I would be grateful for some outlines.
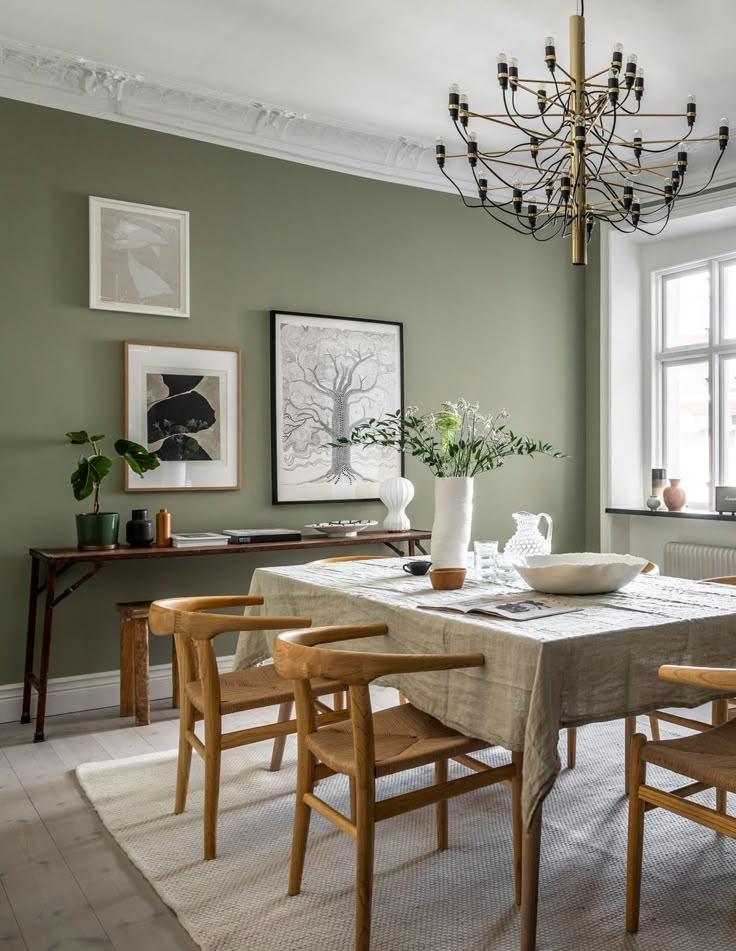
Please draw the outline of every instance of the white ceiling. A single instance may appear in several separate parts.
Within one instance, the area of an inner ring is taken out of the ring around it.
[[[0,0],[0,25],[5,36],[168,82],[188,84],[236,97],[266,102],[354,129],[406,136],[429,144],[437,134],[451,134],[446,108],[448,82],[457,81],[469,95],[472,109],[497,112],[502,102],[495,76],[495,54],[500,50],[519,57],[522,74],[535,79],[547,75],[542,59],[544,35],[554,33],[561,64],[568,63],[568,16],[576,11],[576,0],[308,0],[93,0]],[[729,115],[736,124],[736,3],[732,0],[586,0],[588,73],[606,66],[614,41],[637,53],[646,73],[645,111],[682,112],[689,92],[698,95],[697,134],[713,134],[720,116]],[[683,119],[624,119],[650,138],[678,136],[687,130]],[[504,129],[484,123],[479,133],[483,149],[508,143]],[[707,144],[708,160],[698,159],[703,169],[717,153],[714,143]],[[727,158],[736,170],[736,140]]]

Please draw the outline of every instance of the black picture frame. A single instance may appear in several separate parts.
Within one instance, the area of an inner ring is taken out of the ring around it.
[[[339,497],[325,493],[311,497],[286,497],[292,494],[287,487],[281,484],[280,476],[281,444],[283,433],[278,389],[281,379],[277,363],[279,355],[279,342],[277,338],[277,322],[279,317],[293,318],[303,318],[308,322],[339,322],[344,327],[354,325],[367,329],[367,325],[390,327],[396,336],[397,356],[399,409],[404,410],[404,358],[403,325],[402,321],[395,321],[362,317],[332,315],[274,309],[270,311],[270,371],[272,503],[276,505],[325,503],[332,502],[364,502],[379,501],[378,496],[373,494],[367,496],[356,494],[349,497]],[[405,468],[404,454],[397,452],[396,475],[404,476]],[[387,406],[380,409],[374,416],[390,410]]]

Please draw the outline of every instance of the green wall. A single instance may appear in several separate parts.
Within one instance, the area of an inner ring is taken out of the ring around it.
[[[242,491],[124,494],[120,468],[104,484],[104,508],[121,511],[124,524],[132,507],[170,508],[176,530],[202,530],[238,526],[301,525],[319,518],[379,516],[383,508],[375,503],[271,507],[270,487],[268,311],[272,308],[391,319],[405,322],[406,401],[429,409],[444,399],[465,396],[490,408],[507,406],[517,429],[550,439],[570,454],[566,461],[514,459],[505,469],[477,480],[474,537],[509,537],[513,512],[522,507],[554,515],[556,550],[578,550],[584,541],[585,492],[584,329],[583,272],[569,266],[569,245],[561,240],[538,245],[465,210],[449,195],[332,172],[110,122],[0,99],[0,167],[2,330],[0,380],[2,405],[0,599],[3,605],[0,684],[22,680],[29,546],[73,544],[73,513],[85,509],[73,500],[68,482],[76,452],[62,438],[69,428],[88,428],[116,438],[123,428],[122,341],[132,339],[241,347],[244,355],[244,453]],[[89,310],[87,200],[89,194],[191,211],[191,320]],[[170,595],[247,591],[257,555],[110,566],[58,608],[51,677],[114,669],[119,665],[114,601]],[[418,490],[409,514],[418,528],[432,525],[432,479],[410,460],[406,471]],[[168,644],[157,642],[151,655],[154,663],[167,660]],[[292,561],[285,552],[270,563]]]

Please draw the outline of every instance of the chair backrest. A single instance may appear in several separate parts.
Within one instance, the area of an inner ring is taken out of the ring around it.
[[[658,573],[658,566],[650,561],[641,569],[641,574]]]
[[[736,585],[736,576],[723,576],[721,577],[716,577],[704,579],[703,580],[709,583],[723,584],[728,585]]]
[[[263,597],[238,595],[234,596],[209,596],[155,600],[150,606],[149,621],[151,631],[158,635],[173,635],[175,639],[180,688],[183,692],[189,683],[201,678],[204,693],[210,700],[211,704],[219,707],[220,699],[219,671],[212,641],[216,635],[228,631],[245,631],[282,630],[308,627],[312,620],[303,617],[208,613],[213,609],[240,608],[263,605]]]
[[[330,649],[321,645],[385,635],[389,632],[386,624],[374,624],[334,626],[282,632],[277,636],[274,651],[274,663],[280,675],[293,680],[297,712],[297,727],[300,741],[317,730],[310,678],[326,677],[348,685],[355,757],[359,775],[372,774],[375,757],[369,682],[390,674],[452,669],[484,665],[486,659],[482,653],[429,654],[397,654]]]
[[[307,564],[333,563],[382,559],[388,556],[380,555],[349,555],[347,556],[336,556],[319,559],[308,562]]]

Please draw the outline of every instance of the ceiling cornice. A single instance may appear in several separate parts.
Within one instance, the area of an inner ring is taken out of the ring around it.
[[[455,194],[455,189],[438,173],[434,155],[434,145],[373,129],[359,128],[328,119],[296,112],[274,104],[231,96],[206,88],[170,81],[154,76],[145,77],[108,64],[95,62],[58,50],[22,42],[0,35],[0,96],[214,143],[349,174]],[[727,165],[712,187],[736,185],[736,169]],[[468,172],[467,180],[457,180],[465,194],[475,196],[476,186]],[[691,189],[704,185],[706,178],[692,173],[689,182]]]
[[[24,101],[220,144],[256,153],[366,177],[442,191],[453,189],[437,172],[433,145],[378,131],[361,129],[289,110],[272,104],[230,96],[208,89],[137,75],[107,64],[97,63],[59,51],[20,42],[0,35],[0,96]]]

